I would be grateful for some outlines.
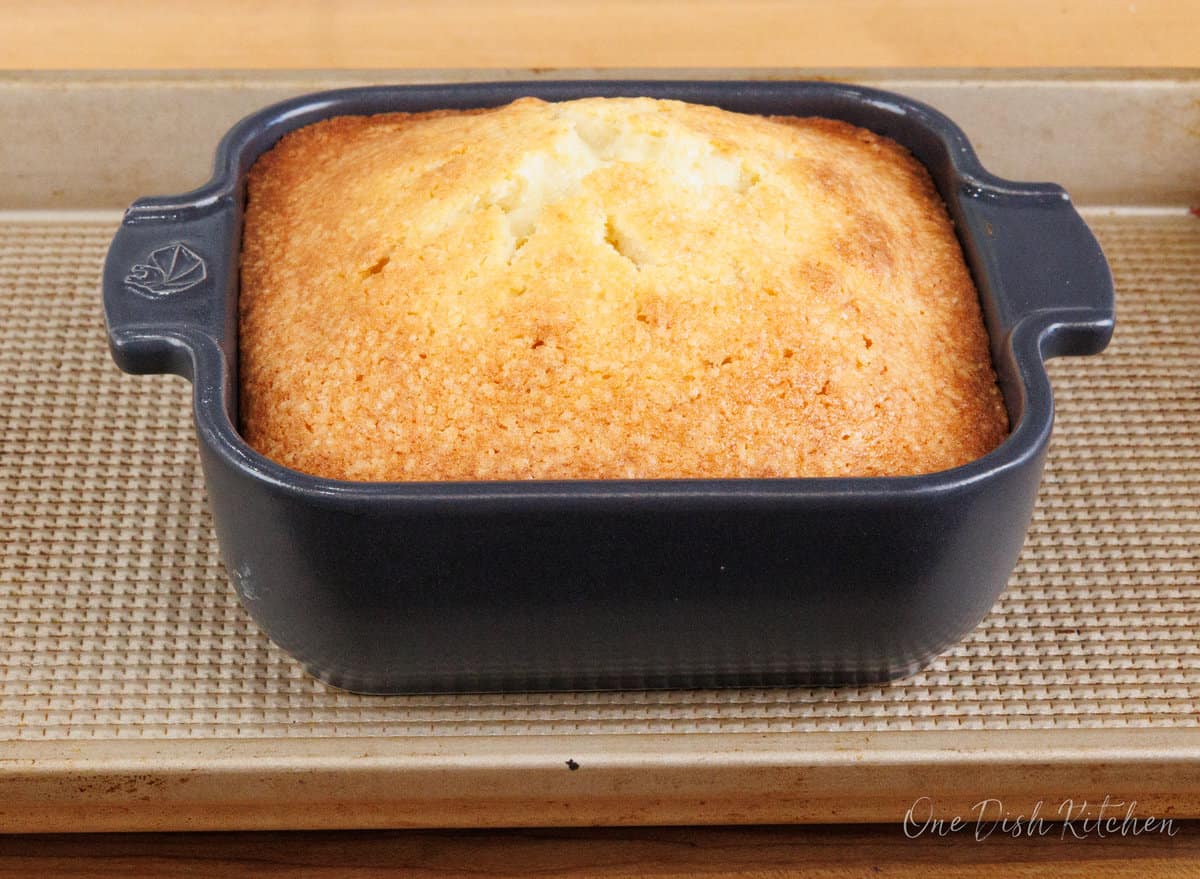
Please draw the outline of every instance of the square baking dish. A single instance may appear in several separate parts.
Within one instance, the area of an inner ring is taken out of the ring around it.
[[[104,297],[112,354],[126,372],[172,372],[191,379],[201,459],[224,563],[243,603],[268,635],[323,681],[362,693],[867,683],[910,674],[969,632],[992,606],[1013,568],[1030,520],[1054,416],[1045,358],[1102,351],[1113,329],[1113,281],[1096,241],[1059,186],[1005,182],[984,172],[961,130],[939,112],[899,95],[831,82],[608,82],[375,87],[323,93],[281,103],[243,120],[222,140],[212,181],[190,194],[136,201],[126,214],[105,262]],[[867,128],[902,143],[929,169],[953,220],[981,297],[994,362],[1014,430],[995,451],[962,467],[924,476],[890,478],[398,483],[354,483],[315,478],[283,467],[254,452],[237,434],[237,276],[245,174],[256,158],[290,130],[333,115],[496,106],[527,94],[556,101],[596,95],[675,98],[748,113],[828,116]]]

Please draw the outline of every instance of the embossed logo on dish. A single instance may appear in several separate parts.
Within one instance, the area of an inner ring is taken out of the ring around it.
[[[204,259],[183,243],[176,242],[156,249],[149,254],[145,263],[134,264],[124,282],[136,291],[153,296],[168,295],[185,291],[199,284],[207,278],[207,269]]]

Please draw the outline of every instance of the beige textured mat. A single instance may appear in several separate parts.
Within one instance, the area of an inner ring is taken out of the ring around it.
[[[978,631],[923,673],[894,685],[853,690],[794,689],[496,696],[368,697],[340,693],[314,681],[260,634],[238,604],[217,559],[190,423],[190,388],[178,378],[123,376],[110,361],[105,347],[97,278],[114,222],[6,219],[0,226],[0,739],[222,738],[700,732],[742,732],[1195,727],[1200,719],[1200,219],[1176,214],[1091,217],[1118,278],[1118,329],[1113,346],[1099,359],[1056,361],[1051,368],[1060,409],[1050,464],[1024,557],[1005,596]]]

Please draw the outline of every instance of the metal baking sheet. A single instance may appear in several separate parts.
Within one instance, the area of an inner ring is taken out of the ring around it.
[[[386,697],[352,696],[317,683],[263,637],[240,607],[218,561],[191,429],[189,388],[181,379],[123,377],[107,357],[99,302],[99,268],[119,214],[84,197],[69,168],[54,188],[49,167],[8,167],[23,146],[0,147],[0,171],[26,188],[0,217],[0,693],[0,829],[11,831],[118,829],[517,825],[898,820],[922,797],[941,815],[963,814],[986,797],[1014,812],[1122,798],[1144,815],[1200,815],[1200,243],[1195,149],[1200,146],[1200,74],[1137,77],[1099,73],[1018,77],[858,74],[851,78],[929,98],[964,122],[990,168],[1012,176],[1058,178],[1073,189],[1109,256],[1117,280],[1118,328],[1111,349],[1097,360],[1052,362],[1059,414],[1045,482],[1022,561],[1000,603],[975,633],[920,674],[892,685],[843,690],[785,689]],[[198,130],[181,133],[180,153],[213,128],[205,152],[233,115],[277,97],[344,83],[322,75],[256,76],[235,87],[221,77],[60,81],[17,76],[0,85],[0,121],[54,83],[69,99],[40,101],[33,127],[70,129],[72,109],[87,98],[125,108],[123,125],[191,100]],[[1117,108],[1150,121],[1106,130],[1132,150],[1157,137],[1160,162],[1144,181],[1089,150],[1065,179],[1054,166],[1070,148],[1054,107],[1071,103],[1077,125],[1099,124]],[[91,168],[110,201],[147,192],[144,179],[115,181],[105,155],[77,141],[73,163]],[[167,142],[139,173],[180,190]],[[1044,140],[971,130],[999,114]],[[1165,134],[1167,110],[1189,104],[1192,112]],[[355,74],[353,81],[398,81],[401,76]],[[1193,144],[1172,159],[1178,138]]]

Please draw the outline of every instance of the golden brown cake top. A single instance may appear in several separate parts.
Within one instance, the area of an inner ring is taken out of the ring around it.
[[[844,123],[814,118],[756,117],[699,105],[637,98],[548,103],[528,98],[495,110],[333,118],[291,133],[256,163],[249,176],[240,297],[241,413],[243,436],[260,452],[290,467],[320,476],[365,481],[411,480],[905,475],[937,471],[965,463],[993,449],[1008,432],[976,293],[947,215],[925,169],[896,143]]]

